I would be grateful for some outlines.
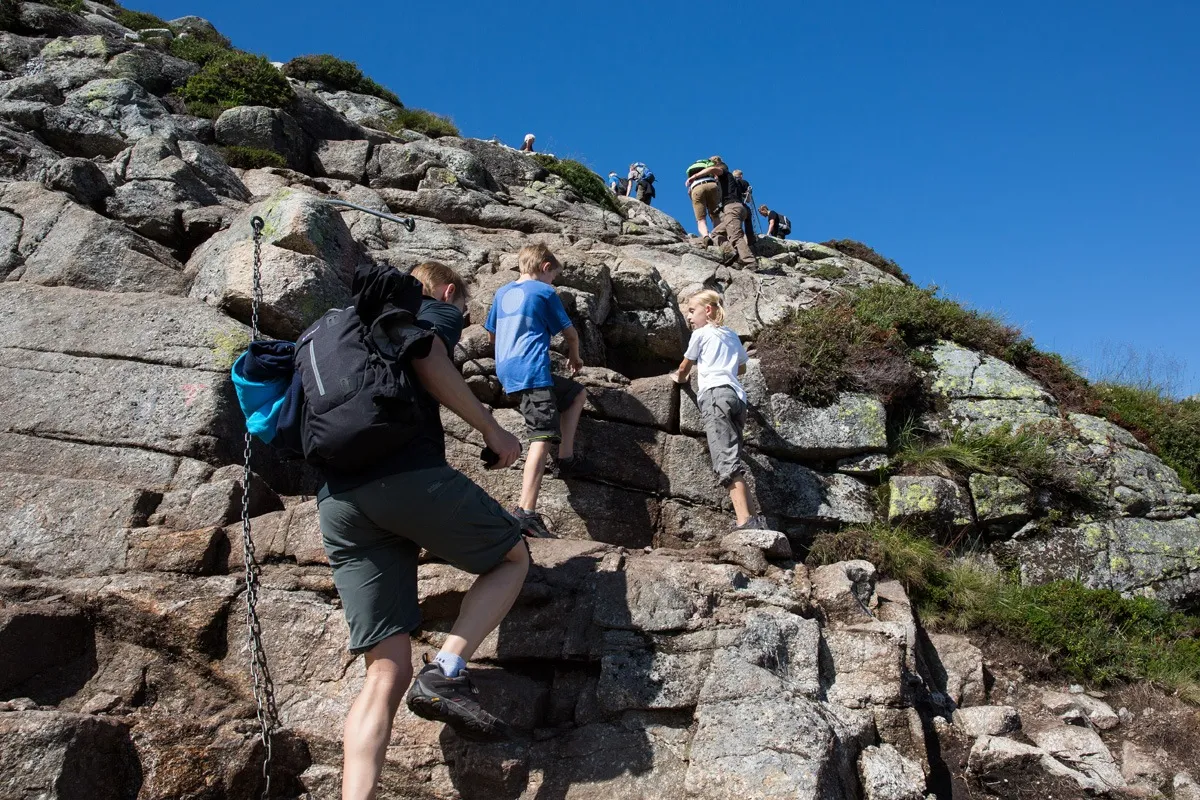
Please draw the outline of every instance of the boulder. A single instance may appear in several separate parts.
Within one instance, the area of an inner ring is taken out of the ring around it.
[[[1016,478],[976,473],[969,476],[969,487],[979,525],[991,532],[1001,534],[1013,532],[1031,518],[1033,497],[1030,488]]]
[[[488,188],[500,189],[512,186],[522,186],[546,178],[547,170],[531,157],[520,151],[496,142],[479,139],[444,137],[439,139],[439,143],[460,148],[474,155],[481,163],[494,185]]]
[[[481,161],[468,151],[453,147],[427,141],[418,141],[405,144],[383,144],[375,147],[367,168],[367,176],[372,188],[416,189],[431,167],[441,167],[450,170],[456,182],[468,188],[474,189],[486,187],[488,180],[487,173]]]
[[[370,150],[370,143],[365,140],[321,140],[317,142],[312,156],[315,173],[319,175],[359,182],[363,181]]]
[[[32,710],[0,714],[0,748],[5,754],[6,769],[0,771],[0,795],[10,797],[95,798],[99,800],[118,800],[136,795],[141,785],[142,774],[138,756],[131,738],[128,723],[103,717],[52,710]]]
[[[214,41],[226,47],[232,46],[230,40],[219,32],[211,22],[199,16],[189,15],[173,19],[169,21],[170,28],[179,36],[193,35],[201,37],[207,40]]]
[[[335,210],[307,193],[285,189],[239,213],[227,229],[215,235],[194,252],[187,268],[196,275],[190,295],[249,322],[254,247],[250,220],[259,215],[265,220],[262,245],[262,303],[259,324],[271,335],[287,338],[295,337],[329,308],[349,303],[349,286],[357,260],[357,248],[343,220]]]
[[[811,574],[812,593],[813,599],[823,610],[829,623],[857,624],[870,621],[877,603],[875,592],[877,572],[873,564],[863,560],[854,560],[817,567]]]
[[[1089,728],[1068,725],[1031,731],[1027,733],[1036,745],[1067,766],[1085,775],[1103,786],[1111,789],[1124,787],[1126,783],[1114,758],[1098,734]]]
[[[355,122],[349,120],[326,102],[316,93],[301,84],[293,83],[292,87],[295,95],[285,110],[296,122],[310,140],[366,140],[366,134],[363,128]]]
[[[223,112],[215,123],[214,132],[217,142],[222,145],[248,147],[270,151],[282,155],[291,169],[306,173],[311,170],[311,140],[292,116],[283,110],[259,106],[238,106]]]
[[[987,702],[986,674],[981,651],[967,637],[949,634],[929,634],[928,638],[931,648],[925,652],[925,662],[933,688],[943,694],[955,706],[983,705]]]
[[[98,155],[113,156],[129,143],[147,136],[174,136],[176,132],[169,110],[156,98],[130,79],[96,79],[67,94],[64,105],[45,110],[43,134],[50,145],[68,154],[89,157]]]
[[[39,52],[40,77],[50,81],[59,89],[65,91],[73,90],[93,80],[110,77],[106,67],[107,61],[120,53],[126,47],[96,33],[81,35],[60,36],[45,43]]]
[[[904,756],[890,744],[866,747],[858,757],[858,773],[866,800],[926,800],[925,776],[920,764]]]
[[[0,122],[0,153],[4,153],[0,160],[0,177],[6,181],[43,181],[50,167],[62,157],[36,137],[8,124]]]
[[[23,282],[120,292],[157,292],[163,294],[180,294],[185,290],[186,280],[177,261],[164,247],[140,236],[125,227],[36,184],[12,183],[3,186],[2,202],[23,219],[19,251],[25,260],[19,276]]]
[[[180,87],[193,75],[199,71],[199,66],[195,63],[166,54],[150,47],[136,47],[111,58],[104,69],[108,77],[120,79],[128,79],[140,85],[148,91],[157,95],[164,95]]]
[[[1088,586],[1157,597],[1170,604],[1188,606],[1200,593],[1200,518],[1187,517],[1173,520],[1152,520],[1136,518],[1120,518],[1088,523],[1071,528],[1053,528],[1002,544],[1001,552],[1019,563],[1023,582],[1037,584],[1058,580],[1078,580]]]
[[[1053,402],[1053,398],[1042,386],[1011,365],[994,357],[981,354],[947,341],[941,341],[929,351],[936,364],[936,368],[931,389],[935,394],[951,399],[1002,399]]]
[[[381,125],[396,118],[398,107],[389,102],[377,97],[343,90],[335,92],[318,91],[318,95],[330,106],[350,121],[362,125]]]
[[[1021,720],[1019,712],[1011,706],[974,706],[955,710],[953,714],[954,725],[966,735],[973,738],[984,736],[1002,736],[1014,733],[1021,729]]]
[[[895,707],[905,705],[910,691],[906,667],[908,638],[903,625],[884,622],[868,622],[825,631],[824,638],[829,654],[829,674],[823,676],[827,696],[830,701],[849,708],[864,708],[875,705]]]
[[[888,519],[892,524],[907,524],[953,530],[968,527],[973,523],[972,510],[969,497],[962,487],[950,479],[934,476],[895,476],[890,479]]]
[[[104,173],[94,161],[82,158],[63,158],[51,166],[47,179],[47,185],[53,189],[66,192],[82,205],[93,207],[101,206],[105,198],[113,193],[113,189]]]
[[[179,247],[183,242],[183,230],[182,215],[185,211],[200,207],[179,184],[173,181],[153,180],[139,180],[121,185],[105,202],[105,210],[108,215],[122,221],[134,232],[170,247]]]
[[[1117,727],[1120,723],[1120,716],[1106,703],[1085,693],[1070,693],[1047,690],[1041,694],[1041,703],[1047,710],[1068,720],[1081,716],[1090,724],[1099,730],[1107,730]]]

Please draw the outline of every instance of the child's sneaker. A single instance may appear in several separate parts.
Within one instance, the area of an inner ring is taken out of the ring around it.
[[[519,507],[515,507],[511,513],[520,523],[522,532],[536,538],[556,538],[549,530],[546,525],[540,514],[536,512],[524,510]]]
[[[422,718],[445,723],[455,730],[462,738],[474,741],[500,741],[512,738],[512,730],[510,726],[484,709],[474,697],[479,693],[469,678],[468,670],[462,669],[456,678],[448,678],[437,663],[429,663],[421,670],[406,696],[407,707],[414,713]]]
[[[770,530],[766,518],[760,515],[756,515],[751,517],[744,523],[735,526],[734,530]]]

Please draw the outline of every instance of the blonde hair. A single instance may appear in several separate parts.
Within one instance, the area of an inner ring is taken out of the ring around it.
[[[713,310],[711,319],[718,325],[723,325],[725,318],[725,311],[722,304],[722,297],[717,291],[709,289],[705,289],[688,296],[688,303],[689,305],[694,301],[704,306],[711,306]]]
[[[725,163],[722,158],[718,155],[712,155],[709,160],[717,164],[724,166]]]
[[[561,268],[560,264],[547,245],[540,243],[523,246],[518,254],[519,270],[521,274],[536,277],[540,274],[542,265],[549,262],[556,268]]]
[[[465,282],[455,270],[439,262],[429,261],[420,264],[412,269],[411,275],[421,283],[425,294],[432,297],[438,286],[449,285],[455,286],[456,295],[466,300],[468,292]]]

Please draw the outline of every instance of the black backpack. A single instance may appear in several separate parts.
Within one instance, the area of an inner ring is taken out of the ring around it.
[[[616,193],[620,196],[624,196],[628,194],[629,183],[628,178],[618,178],[618,185]]]
[[[647,172],[645,176],[639,182],[643,189],[644,197],[653,198],[657,195],[653,184],[655,179],[652,173]]]
[[[355,274],[355,306],[329,310],[302,334],[296,345],[295,368],[302,384],[304,400],[300,417],[299,443],[306,462],[338,472],[353,473],[369,468],[413,439],[425,423],[418,401],[418,388],[406,369],[413,359],[427,356],[434,333],[414,325],[421,300],[421,285],[413,278],[390,267],[364,265]]]
[[[791,233],[792,227],[790,220],[784,214],[778,214],[775,229],[775,234],[782,237]]]

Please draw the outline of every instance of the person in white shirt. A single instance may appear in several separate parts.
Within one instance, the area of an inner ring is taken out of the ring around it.
[[[728,489],[737,519],[736,530],[766,529],[765,518],[750,513],[750,497],[742,463],[743,434],[747,408],[746,393],[738,378],[744,371],[748,356],[736,333],[724,326],[724,311],[719,293],[710,289],[694,293],[687,301],[685,316],[693,332],[684,358],[679,367],[670,377],[677,383],[687,383],[693,365],[698,367],[697,401],[704,424],[713,467],[722,486]]]

